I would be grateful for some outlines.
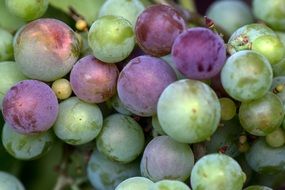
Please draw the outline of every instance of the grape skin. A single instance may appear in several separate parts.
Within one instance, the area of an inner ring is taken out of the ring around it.
[[[13,57],[13,37],[9,32],[5,30],[0,28],[0,61],[7,61],[12,59]]]
[[[53,128],[55,133],[57,137],[65,142],[65,143],[73,145],[79,145],[84,144],[91,141],[98,135],[102,128],[103,124],[103,119],[102,112],[96,104],[90,104],[82,101],[76,97],[71,97],[59,103],[59,113],[56,121]]]
[[[120,162],[124,163],[128,163],[136,159],[140,154],[143,151],[145,139],[144,138],[144,134],[142,129],[138,123],[135,120],[128,116],[120,114],[112,114],[104,119],[103,127],[102,130],[96,139],[97,149],[106,156],[110,159]],[[113,132],[116,131],[116,133]]]
[[[172,139],[168,136],[159,136],[154,138],[149,142],[144,151],[140,167],[142,176],[146,177],[150,179],[155,182],[165,179],[170,179],[183,181],[187,179],[190,175],[192,168],[194,164],[194,156],[192,151],[190,147],[186,144],[177,142]]]
[[[148,178],[142,177],[133,177],[125,180],[118,185],[115,190],[145,190],[149,190],[149,186],[150,188],[154,183],[150,180]]]
[[[21,181],[11,174],[3,171],[0,171],[0,182],[1,190],[25,190],[25,188],[22,183]]]
[[[54,93],[50,87],[46,84],[42,82],[35,80],[24,80],[15,84],[6,94],[3,100],[3,107],[2,112],[5,120],[9,125],[11,127],[18,132],[24,134],[29,134],[42,132],[47,130],[52,127],[52,126],[56,120],[58,113],[58,102],[56,97]]]
[[[176,180],[162,180],[160,181],[159,181],[155,183],[151,186],[149,190],[191,190],[186,184],[180,181]]]
[[[156,112],[157,102],[160,95],[165,88],[170,84],[176,80],[176,75],[172,68],[165,62],[162,59],[150,56],[138,56],[130,61],[123,69],[120,74],[117,85],[117,89],[119,97],[128,110],[137,115],[142,116],[153,116]]]
[[[196,162],[191,173],[191,183],[193,190],[241,190],[246,177],[238,163],[235,160],[228,156],[223,154],[209,154],[204,156]]]
[[[179,142],[188,143],[194,143],[203,141],[210,137],[215,131],[217,129],[221,114],[221,107],[218,99],[215,93],[209,86],[202,82],[188,79],[184,79],[175,82],[171,84],[164,90],[159,98],[157,109],[157,113],[160,124],[164,132],[174,139]]]
[[[67,25],[61,21],[54,19],[43,18],[30,22],[23,27],[16,36],[14,46],[14,54],[16,62],[23,74],[32,79],[36,79],[44,81],[53,81],[62,77],[66,75],[72,68],[72,67],[78,58],[80,53],[81,43],[73,30]]]
[[[2,142],[5,148],[9,154],[18,159],[23,160],[27,160],[36,159],[42,156],[48,152],[51,149],[54,142],[54,137],[51,131],[49,131],[37,134],[29,135],[21,134],[14,131],[6,122],[2,130]]]
[[[71,71],[70,76],[70,83],[73,91],[77,97],[86,102],[91,103],[100,103],[105,101],[112,97],[116,92],[116,85],[119,72],[116,65],[103,62],[97,59],[93,55],[89,55],[82,58],[76,63]]]
[[[145,52],[150,55],[160,57],[169,54],[174,41],[179,34],[183,32],[186,28],[186,24],[184,20],[180,14],[176,10],[170,6],[160,4],[154,5],[147,8],[140,14],[138,18],[135,26],[135,30],[136,40],[141,49]]]
[[[209,29],[200,27],[195,27],[187,30],[182,33],[176,38],[172,47],[171,54],[177,68],[182,74],[188,78],[193,79],[209,79],[219,73],[223,66],[225,62],[226,58],[226,48],[223,40],[220,36]]]
[[[229,95],[233,98],[242,102],[247,101],[253,100],[261,97],[265,95],[270,88],[273,78],[273,74],[272,69],[270,64],[266,58],[260,54],[254,51],[248,50],[243,50],[245,51],[240,51],[234,54],[228,58],[221,72],[221,81],[224,88]]]

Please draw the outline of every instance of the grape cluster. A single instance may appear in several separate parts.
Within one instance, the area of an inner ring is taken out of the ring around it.
[[[285,187],[285,23],[285,0],[254,0],[249,4],[235,0],[223,0],[212,3],[203,17],[196,8],[194,0],[60,0],[0,0],[0,141],[0,190],[65,190],[225,190],[262,190],[281,189]]]

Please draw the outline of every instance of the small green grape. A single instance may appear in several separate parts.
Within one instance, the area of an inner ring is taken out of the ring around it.
[[[123,181],[117,186],[115,190],[145,190],[149,190],[149,189],[154,183],[150,180],[148,178],[142,177],[132,177]]]
[[[246,187],[248,188],[242,189],[245,190],[272,190],[274,189],[265,186],[253,185],[251,186]]]
[[[13,58],[13,37],[9,32],[5,30],[0,28],[0,61],[5,61],[14,59]]]
[[[268,145],[269,145],[274,148],[283,146],[285,143],[285,135],[284,131],[280,128],[278,128],[271,133],[267,135],[266,135],[265,139]]]
[[[60,79],[55,80],[52,84],[52,89],[55,93],[58,99],[62,100],[66,99],[70,97],[72,93],[72,89],[70,83],[67,79],[62,78]]]
[[[180,181],[176,180],[162,180],[160,181],[159,181],[153,184],[149,189],[150,190],[191,190],[186,184]]]
[[[233,100],[229,98],[221,98],[219,99],[221,106],[221,119],[226,121],[227,120],[231,120],[236,114],[236,106]]]
[[[22,182],[18,181],[20,180],[18,179],[14,176],[9,173],[2,171],[0,171],[0,184],[1,190],[25,190],[25,188],[22,183]]]

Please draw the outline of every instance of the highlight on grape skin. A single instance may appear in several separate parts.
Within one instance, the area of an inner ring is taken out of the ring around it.
[[[140,170],[141,168],[141,175],[150,179],[155,182],[165,179],[179,180],[182,181],[186,180],[190,175],[192,168],[194,164],[194,156],[192,151],[190,147],[186,144],[178,142],[172,139],[168,136],[159,136],[154,138],[149,142],[145,148],[141,161]]]
[[[2,111],[5,121],[15,130],[20,133],[27,134],[37,133],[45,131],[52,127],[52,126],[56,120],[58,113],[58,104],[57,99],[54,93],[48,85],[42,82],[35,80],[23,80],[14,85],[6,94],[3,100],[3,107]]]
[[[117,85],[117,89],[119,97],[126,108],[135,114],[142,116],[150,116],[156,113],[157,102],[160,95],[165,88],[170,84],[176,80],[176,75],[172,68],[165,62],[162,59],[150,56],[138,56],[130,61],[123,69],[120,73]]]
[[[173,60],[176,64],[177,68],[182,74],[191,79],[209,79],[219,73],[223,66],[225,62],[226,58],[226,48],[223,40],[220,36],[209,29],[200,27],[188,29],[182,33],[176,38],[172,47],[171,53]]]
[[[161,4],[157,5],[154,5],[147,8],[140,14],[137,20],[135,27],[136,40],[138,44],[142,49],[144,51],[150,55],[160,57],[169,54],[174,41],[176,37],[186,29],[186,24],[183,18],[173,7]]]
[[[24,26],[16,37],[14,47],[14,53],[16,62],[19,66],[21,71],[28,77],[32,79],[36,79],[44,81],[53,81],[66,75],[72,68],[72,67],[78,58],[80,51],[81,43],[73,30],[67,25],[61,21],[54,19],[43,18],[31,22]]]
[[[91,103],[100,103],[105,101],[115,95],[116,91],[116,85],[119,72],[115,64],[111,64],[105,63],[97,59],[93,55],[89,55],[82,58],[76,63],[71,71],[70,76],[70,81],[72,89],[78,98],[79,98],[86,102]]]
[[[185,143],[194,143],[201,142],[208,139],[215,131],[217,129],[221,116],[221,107],[218,99],[215,93],[209,86],[204,83],[200,81],[192,80],[188,79],[184,79],[174,82],[166,87],[159,98],[157,109],[157,113],[160,125],[165,133],[177,141]]]

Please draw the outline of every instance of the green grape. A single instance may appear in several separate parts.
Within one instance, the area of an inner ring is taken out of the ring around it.
[[[70,97],[72,93],[72,89],[70,83],[67,79],[62,78],[60,79],[55,80],[52,84],[52,89],[57,97],[58,99],[62,100],[66,99]]]
[[[245,130],[251,134],[258,136],[265,136],[272,132],[279,127],[282,123],[284,116],[284,112],[283,105],[279,97],[271,92],[268,92],[266,95],[258,99],[247,102],[242,102],[242,103],[239,109],[239,116],[240,122],[242,126]]]
[[[11,60],[13,57],[13,36],[7,31],[0,28],[0,57],[0,61],[4,61]]]
[[[113,114],[104,119],[103,127],[102,130],[96,139],[96,144],[98,150],[109,158],[116,161],[124,163],[128,163],[132,161],[138,157],[143,150],[145,140],[143,131],[139,124],[133,119],[131,117],[121,114]],[[116,133],[113,132],[116,131]]]
[[[274,190],[270,188],[269,187],[256,185],[251,185],[253,186],[249,186],[246,188],[242,190]]]
[[[139,0],[106,0],[104,4],[102,6],[99,13],[99,17],[109,15],[120,16],[124,18],[129,21],[132,25],[133,29],[134,28],[139,14],[144,10],[144,6],[142,2]]]
[[[52,133],[50,131],[36,134],[29,135],[23,134],[18,133],[15,131],[5,123],[5,124],[2,131],[2,142],[5,148],[9,154],[18,159],[25,160],[29,160],[38,158],[42,156],[48,152],[52,147],[54,141],[54,137]]]
[[[265,95],[265,94],[269,89],[272,82],[273,74],[272,69],[270,64],[265,57],[258,53],[254,51],[248,50],[244,50],[246,51],[241,51],[236,53],[229,57],[221,71],[221,79],[222,85],[228,94],[233,98],[240,101],[247,101],[256,99],[261,97]]]
[[[208,9],[207,10],[206,15],[213,20],[215,24],[222,27],[229,35],[231,34],[237,29],[242,26],[246,24],[249,24],[253,22],[253,17],[252,15],[249,7],[245,2],[241,1],[236,1],[233,0],[229,1],[216,1],[210,5]]]
[[[132,51],[134,47],[135,43],[134,33],[131,24],[127,20],[122,17],[109,15],[101,17],[94,22],[91,27],[88,34],[88,39],[89,45],[93,51],[95,57],[100,60],[104,62],[111,63],[115,63],[121,61],[129,56]]]
[[[237,118],[236,117],[231,120],[221,122],[222,126],[219,127],[211,137],[210,140],[205,142],[207,153],[219,153],[219,152],[223,153],[232,157],[237,157],[240,153],[238,147],[239,139],[238,137],[240,136],[242,132],[242,128]]]
[[[132,115],[132,114],[124,105],[120,99],[117,93],[116,95],[114,95],[111,99],[107,100],[108,104],[109,102],[113,108],[119,113],[126,115]]]
[[[2,109],[2,102],[5,95],[11,87],[17,83],[18,82],[26,79],[28,78],[24,76],[18,68],[15,62],[9,61],[5,62],[0,62],[0,102],[0,109]]]
[[[239,165],[235,160],[228,156],[223,154],[208,154],[197,161],[193,168],[191,175],[191,183],[193,190],[241,190],[245,181],[246,177],[244,173]]]
[[[71,97],[59,103],[59,113],[56,121],[53,128],[56,136],[65,142],[72,145],[77,145],[84,144],[93,140],[99,133],[102,128],[103,123],[103,119],[102,112],[96,104],[90,104],[82,101],[76,97]]]
[[[283,146],[285,143],[285,135],[284,131],[280,128],[278,128],[271,133],[267,135],[266,135],[265,139],[268,145],[269,145],[274,148]]]
[[[187,79],[183,79],[178,81],[174,82],[165,88],[160,97],[158,102],[157,109],[157,113],[159,121],[164,132],[174,139],[179,142],[190,143],[200,142],[205,140],[211,136],[217,128],[218,124],[220,120],[221,109],[219,101],[215,93],[209,86],[202,82],[194,80]]]
[[[12,13],[17,16],[27,21],[33,20],[41,17],[46,11],[47,10],[49,1],[47,0],[5,0],[7,9]]]
[[[271,27],[276,30],[284,30],[285,28],[284,23],[285,25],[285,18],[284,20],[285,14],[285,9],[284,11],[285,2],[282,0],[274,0],[274,3],[273,1],[263,0],[253,0],[252,3],[253,13],[255,17],[261,20],[262,20]]]
[[[152,126],[154,131],[160,135],[166,135],[166,134],[163,130],[159,122],[157,115],[153,115],[152,118]]]
[[[226,121],[227,120],[231,120],[236,114],[236,106],[233,100],[229,98],[221,98],[219,99],[221,106],[221,119]]]
[[[87,167],[87,176],[93,187],[97,190],[114,190],[116,186],[122,182],[123,181],[131,177],[140,176],[139,167],[139,162],[137,161],[126,164],[124,164],[117,162],[109,160],[109,159],[97,151],[95,150],[92,154]]]
[[[180,181],[176,180],[163,180],[159,181],[153,184],[148,190],[191,190],[186,184]]]
[[[148,178],[142,177],[131,177],[133,178],[129,178],[123,181],[117,186],[115,190],[145,190],[149,190],[149,189],[154,183],[150,180]]]
[[[246,159],[250,167],[256,172],[263,174],[277,174],[277,173],[285,171],[284,159],[285,155],[285,146],[280,147],[276,148],[273,148],[267,144],[263,138],[259,138],[251,147],[250,150],[246,154]]]
[[[18,179],[14,176],[9,173],[1,171],[0,172],[0,186],[1,190],[25,190],[25,188],[22,183],[22,182],[18,181],[20,180]]]
[[[276,64],[283,58],[285,54],[284,47],[282,43],[278,37],[274,32],[273,30],[266,26],[267,25],[257,23],[253,23],[253,24],[244,25],[233,33],[228,42],[228,50],[232,53],[234,53],[243,50],[253,50],[261,54],[266,57],[271,64]]]

